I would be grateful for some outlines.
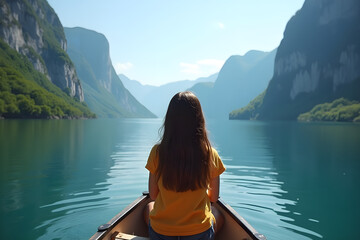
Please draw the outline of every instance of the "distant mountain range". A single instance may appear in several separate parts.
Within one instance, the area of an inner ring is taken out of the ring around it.
[[[217,78],[217,73],[207,77],[205,77],[194,80],[188,80],[178,81],[162,85],[161,86],[143,85],[139,82],[135,80],[131,80],[127,77],[121,73],[119,76],[124,85],[142,104],[159,117],[164,117],[166,113],[168,105],[171,99],[177,92],[184,91],[190,88],[194,85],[198,83],[207,82],[214,82]]]
[[[279,47],[271,52],[251,51],[242,56],[235,55],[228,58],[219,73],[192,81],[187,80],[175,82],[159,86],[144,85],[123,75],[117,75],[112,65],[109,53],[109,44],[104,35],[91,30],[80,28],[64,28],[56,14],[45,0],[2,0],[0,6],[0,118],[91,118],[96,116],[103,117],[164,117],[169,101],[176,92],[188,90],[193,91],[199,98],[206,116],[212,118],[275,120],[301,120],[360,121],[360,21],[360,0],[306,0],[300,10],[289,20]]]
[[[273,73],[273,68],[276,51],[266,52],[251,50],[243,56],[233,55],[224,64],[219,73],[210,76],[197,79],[193,81],[186,80],[174,82],[159,86],[143,85],[139,81],[131,80],[121,73],[119,76],[125,86],[138,100],[159,117],[163,117],[165,115],[169,101],[176,92],[189,90],[195,93],[201,102],[206,117],[213,118],[228,118],[229,112],[240,106],[245,106],[251,99],[255,97],[265,89]]]
[[[350,108],[355,109],[356,102],[348,102],[351,100],[360,101],[360,1],[356,0],[305,0],[304,5],[289,21],[286,27],[283,38],[277,52],[274,67],[274,73],[266,90],[252,101],[244,108],[234,111],[230,115],[231,119],[291,120],[297,120],[300,114],[311,111],[311,113],[302,115],[301,119],[332,120],[354,119],[360,115],[359,111],[350,113]],[[336,105],[344,104],[352,106],[339,110]],[[335,112],[340,116],[329,117],[335,115],[331,111],[331,106],[336,108]],[[311,117],[311,114],[316,114],[324,116],[323,118]],[[316,108],[322,109],[328,112],[318,112]],[[315,106],[332,102],[333,104]],[[354,116],[349,118],[349,114]]]
[[[203,107],[206,116],[210,118],[227,118],[230,111],[240,106],[244,106],[252,99],[262,92],[266,87],[273,73],[273,68],[276,49],[270,52],[257,51],[253,50],[248,52],[243,56],[236,55],[229,57],[221,69],[217,79],[214,84],[198,84],[189,89],[195,93],[199,98]]]
[[[155,117],[155,115],[138,102],[135,98],[124,86],[115,71],[110,58],[109,47],[109,43],[104,35],[87,29],[77,27],[75,28],[65,28],[65,32],[67,40],[68,46],[67,52],[74,63],[79,77],[82,83],[84,91],[84,97],[90,109],[100,117]]]

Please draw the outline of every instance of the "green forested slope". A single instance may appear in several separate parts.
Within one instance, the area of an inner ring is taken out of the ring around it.
[[[96,116],[87,108],[86,103],[81,103],[66,94],[53,84],[42,74],[35,70],[29,60],[12,49],[4,42],[0,38],[0,117],[9,118],[91,118]]]
[[[265,96],[266,91],[265,91],[259,95],[251,101],[250,102],[249,104],[244,107],[237,110],[232,111],[229,115],[229,119],[235,119],[248,120],[252,120],[257,119],[258,115],[258,112],[256,111],[263,102],[264,94]]]
[[[360,122],[360,102],[356,101],[351,101],[344,98],[340,98],[330,103],[326,103],[317,105],[310,111],[306,113],[299,115],[298,120],[301,121],[348,121],[346,122],[353,121]]]

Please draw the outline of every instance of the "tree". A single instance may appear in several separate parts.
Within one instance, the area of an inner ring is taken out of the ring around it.
[[[5,103],[4,100],[0,99],[0,116],[2,116],[6,111],[5,107]]]

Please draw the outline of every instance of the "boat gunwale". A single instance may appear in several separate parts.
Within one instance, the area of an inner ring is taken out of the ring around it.
[[[123,220],[133,211],[137,208],[140,203],[149,199],[150,197],[148,192],[143,192],[142,195],[135,200],[126,207],[106,223],[110,225],[103,231],[98,231],[88,240],[100,240],[104,238],[108,233],[110,231],[119,223]],[[258,233],[247,221],[228,204],[221,198],[219,198],[216,203],[220,207],[236,221],[252,239],[257,240],[266,240],[266,237],[262,234]]]
[[[149,197],[148,193],[146,192],[143,193],[143,194],[131,203],[106,223],[110,225],[108,228],[103,231],[99,231],[99,230],[88,240],[100,240],[104,238],[106,234],[110,231],[119,223],[128,216],[131,212],[135,210],[141,202],[146,201]]]
[[[249,235],[251,237],[256,240],[266,240],[266,239],[265,235],[258,233],[242,216],[238,213],[228,204],[221,198],[219,198],[216,203],[234,219]]]

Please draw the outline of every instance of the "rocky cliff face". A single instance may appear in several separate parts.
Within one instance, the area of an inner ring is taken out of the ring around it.
[[[287,25],[275,59],[274,74],[267,89],[261,107],[257,110],[258,119],[296,119],[299,114],[308,111],[315,105],[343,97],[353,99],[360,95],[355,93],[360,91],[358,82],[360,75],[360,0],[306,0],[303,6],[289,21]]]
[[[108,41],[104,35],[84,28],[65,28],[65,32],[68,42],[68,53],[75,65],[79,76],[82,82],[84,89],[85,100],[91,110],[101,117],[156,117],[152,113],[141,104],[134,97],[124,86],[114,70],[110,56]]]
[[[84,96],[80,82],[76,74],[75,68],[66,53],[66,41],[63,28],[57,15],[45,0],[4,0],[0,2],[0,36],[7,44],[20,53],[30,59],[35,69],[47,76],[49,80],[66,92],[71,96],[75,97],[82,101],[84,100]]]
[[[67,37],[68,41],[69,48],[73,52],[75,51],[82,54],[80,55],[86,60],[90,66],[96,80],[89,85],[95,86],[99,85],[104,88],[109,92],[116,91],[113,88],[113,82],[114,78],[119,78],[116,74],[114,76],[112,62],[110,56],[109,45],[108,41],[104,35],[93,31],[81,28],[65,28],[65,33]],[[89,81],[89,79],[85,78],[84,81]]]

